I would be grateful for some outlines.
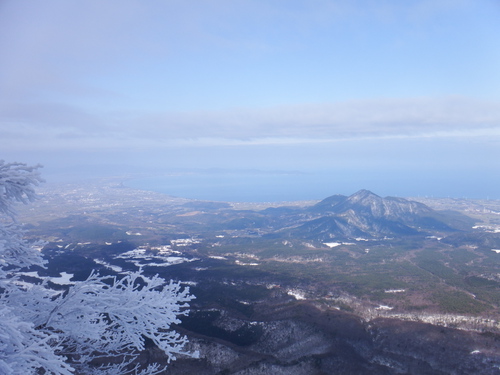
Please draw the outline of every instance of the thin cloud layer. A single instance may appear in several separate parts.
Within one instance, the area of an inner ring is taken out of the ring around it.
[[[127,148],[137,144],[153,147],[166,142],[170,144],[180,141],[193,145],[220,144],[297,144],[318,141],[337,141],[343,139],[401,137],[458,137],[485,136],[497,138],[500,134],[500,103],[481,101],[464,98],[445,98],[441,99],[395,99],[363,100],[326,104],[308,104],[261,109],[240,109],[224,111],[210,111],[182,113],[160,113],[108,112],[96,114],[65,105],[33,103],[28,105],[24,103],[11,104],[0,109],[0,115],[4,120],[0,127],[2,138],[6,143],[18,148],[25,141],[29,147],[51,148],[120,147]]]
[[[491,136],[497,135],[500,128],[500,103],[484,102],[462,98],[446,98],[444,99],[410,99],[360,100],[341,103],[285,106],[258,110],[234,110],[230,111],[156,115],[135,118],[126,128],[136,130],[136,123],[143,123],[140,133],[152,136],[165,136],[171,138],[219,138],[244,140],[265,138],[330,139],[400,136],[426,136],[438,133],[443,135],[482,129],[488,132]]]

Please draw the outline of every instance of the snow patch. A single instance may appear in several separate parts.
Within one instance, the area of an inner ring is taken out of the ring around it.
[[[394,308],[386,305],[380,305],[375,309],[378,310],[391,310]]]
[[[240,260],[236,260],[235,263],[235,264],[243,266],[257,266],[260,264],[258,263],[249,263],[241,262]]]
[[[322,243],[325,245],[331,248],[337,247],[338,246],[345,245],[349,246],[351,245],[355,245],[355,243],[347,242],[330,242],[326,243]]]
[[[306,298],[305,294],[302,292],[296,289],[292,289],[287,291],[287,294],[294,297],[297,300],[305,300]]]
[[[75,284],[69,280],[75,275],[73,274],[68,273],[64,272],[61,272],[59,277],[54,277],[40,276],[37,270],[32,272],[20,272],[19,275],[31,277],[44,280],[48,280],[55,284],[62,285],[71,285]],[[19,282],[19,285],[32,285],[29,283]]]
[[[174,254],[179,255],[183,254],[181,252],[172,250],[169,245],[165,245],[156,247],[140,246],[137,248],[119,255],[115,258],[125,259],[140,268],[145,266],[160,267],[164,267],[185,262],[193,261],[198,259],[190,259],[180,256],[171,256]]]
[[[199,244],[201,241],[193,239],[194,238],[188,238],[184,239],[180,239],[172,240],[170,241],[172,245],[179,246],[188,246],[192,244]]]
[[[114,265],[113,265],[102,260],[97,259],[93,259],[95,263],[103,266],[115,272],[120,273],[123,271],[122,267]]]
[[[325,245],[329,247],[329,248],[333,248],[341,245],[343,244],[339,242],[329,242],[327,243],[322,243]]]
[[[75,275],[73,274],[68,273],[64,272],[60,272],[60,277],[55,278],[51,278],[49,279],[52,283],[60,285],[72,285],[75,283],[70,281],[70,279]]]

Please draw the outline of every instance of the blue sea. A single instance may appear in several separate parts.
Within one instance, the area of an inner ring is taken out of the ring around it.
[[[320,200],[335,194],[350,195],[361,189],[367,189],[381,196],[418,197],[443,197],[493,199],[499,199],[496,180],[478,184],[479,178],[465,179],[460,175],[442,173],[434,174],[414,173],[414,171],[392,171],[384,173],[369,170],[347,171],[321,171],[306,173],[295,172],[287,173],[260,173],[256,172],[232,173],[187,172],[171,173],[153,177],[130,179],[125,185],[134,188],[155,191],[178,197],[203,200],[233,202],[277,202],[311,200]]]
[[[135,179],[127,182],[127,186],[140,189],[155,191],[178,197],[215,201],[238,202],[269,202],[311,200],[321,199],[332,194],[337,190],[335,186],[326,186],[318,176],[310,174],[241,174],[233,173],[223,174],[174,174],[166,176]]]

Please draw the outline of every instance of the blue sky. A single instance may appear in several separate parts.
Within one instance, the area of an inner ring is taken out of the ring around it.
[[[338,175],[330,193],[349,193],[349,189],[375,189],[382,195],[443,195],[500,198],[500,61],[500,3],[495,0],[261,1],[217,0],[213,1],[47,0],[4,0],[0,5],[0,159],[45,164],[45,178],[57,180],[79,176],[124,174],[142,171],[162,173],[174,169],[276,170]]]

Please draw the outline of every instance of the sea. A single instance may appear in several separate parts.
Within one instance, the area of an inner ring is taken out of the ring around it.
[[[236,173],[206,174],[175,174],[134,179],[127,181],[125,185],[138,189],[155,191],[178,197],[202,200],[230,202],[273,202],[290,201],[317,200],[333,194],[336,190],[334,186],[325,186],[325,182],[313,174],[262,174]]]
[[[192,199],[227,202],[282,202],[320,200],[335,194],[350,195],[363,188],[381,196],[416,197],[443,197],[489,199],[500,199],[495,183],[478,184],[476,179],[464,180],[461,176],[457,177],[445,174],[425,175],[418,175],[408,171],[391,171],[391,173],[382,174],[376,171],[364,170],[354,173],[354,171],[335,171],[291,172],[211,172],[177,172],[148,177],[130,178],[124,185],[134,188],[159,192],[172,196]]]

